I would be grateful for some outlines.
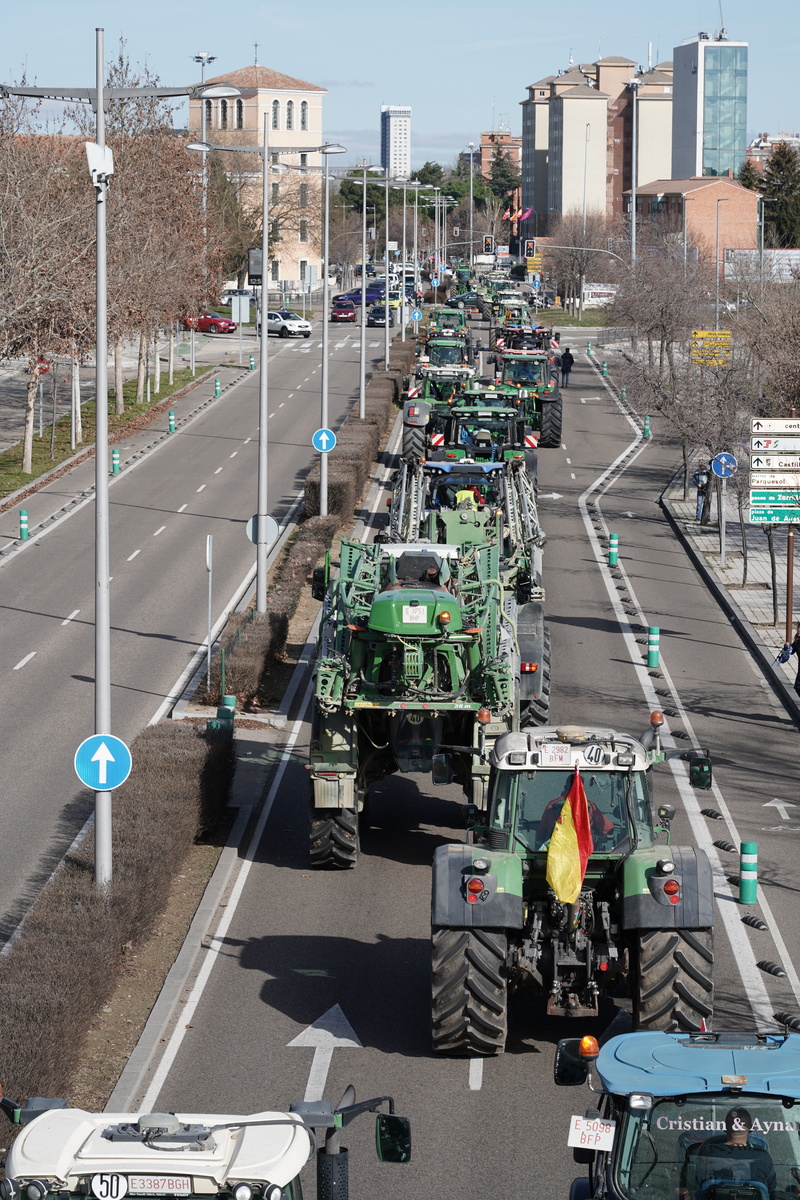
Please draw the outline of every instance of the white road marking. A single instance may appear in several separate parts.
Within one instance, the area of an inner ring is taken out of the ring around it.
[[[565,457],[565,462],[569,465],[571,465],[571,460],[568,456],[566,459]]]
[[[470,1060],[469,1069],[469,1090],[481,1090],[483,1079],[483,1074],[484,1060],[481,1058],[474,1058]]]
[[[252,438],[248,438],[242,443],[246,445],[252,440]]]
[[[379,347],[381,343],[379,341],[375,341],[369,343],[370,348],[374,348]]]
[[[153,536],[157,536],[162,532],[163,532],[166,527],[165,525],[159,528],[153,535]]]
[[[223,469],[224,468],[220,467],[215,470],[214,474],[216,474],[220,473]]]
[[[581,398],[580,402],[583,404],[587,403],[586,402],[585,399]]]
[[[203,491],[206,486],[205,484],[203,485],[201,485],[197,490],[198,493]]]
[[[340,342],[335,344],[334,349],[335,350],[337,350],[343,348],[345,344],[345,342]]]
[[[140,549],[135,550],[132,555],[128,557],[127,561],[130,562],[140,553]]]
[[[573,481],[576,477],[575,473],[570,473],[570,476]]]
[[[293,393],[290,393],[287,398],[291,399],[294,395],[294,391]]]
[[[321,342],[319,343],[318,344],[318,348],[322,349],[323,345],[323,343]]]
[[[72,621],[76,617],[80,611],[80,609],[76,609],[63,621],[61,622],[62,626],[66,625]]]
[[[284,403],[286,402],[281,402],[283,403],[279,404],[279,408],[284,407]]]
[[[565,443],[562,442],[561,446],[562,450],[565,450],[566,452],[567,447]]]
[[[179,513],[183,512],[188,506],[187,504],[183,504],[177,511]]]
[[[275,413],[271,413],[270,415],[269,413],[269,418],[272,419],[274,417]]]
[[[229,456],[231,459],[237,456],[238,452],[234,452]]]
[[[13,669],[15,670],[19,670],[35,656],[37,652],[33,651],[24,657]]]
[[[238,876],[228,897],[227,907],[212,936],[208,940],[201,968],[181,1013],[181,1018],[165,1048],[163,1058],[151,1078],[150,1085],[137,1111],[148,1112],[152,1110],[177,1056],[219,954],[227,949],[227,935],[238,906],[276,797],[282,784],[285,771],[293,756],[294,746],[303,729],[305,718],[302,714],[295,723],[284,748],[271,786],[243,860]],[[302,700],[300,712],[305,714],[315,684],[310,680]]]
[[[310,377],[306,377],[306,379],[302,382],[308,382]]]

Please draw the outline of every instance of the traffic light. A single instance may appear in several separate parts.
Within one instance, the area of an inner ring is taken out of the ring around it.
[[[494,237],[491,235],[485,235],[483,238],[483,254],[494,254]]]
[[[536,243],[535,239],[526,239],[524,244],[525,246],[525,252],[524,257],[528,258],[536,255]]]

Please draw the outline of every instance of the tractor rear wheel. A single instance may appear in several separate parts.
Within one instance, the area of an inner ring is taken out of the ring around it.
[[[417,462],[426,458],[426,429],[422,426],[410,426],[403,427],[403,436],[402,457],[405,462]]]
[[[359,815],[356,809],[315,809],[312,804],[310,816],[310,865],[316,868],[349,869],[356,866],[359,850]]]
[[[708,1022],[713,1010],[713,929],[707,928],[698,930],[676,929],[642,931],[639,935],[634,996],[634,1027],[640,1030],[681,1031],[686,1032],[699,1031],[704,1019]]]
[[[562,397],[560,393],[557,398],[543,403],[539,446],[545,448],[559,448],[561,444],[562,426],[563,421],[562,414]]]
[[[432,931],[432,1034],[434,1051],[441,1053],[479,1055],[497,1055],[504,1052],[507,1032],[507,983],[504,969],[507,950],[507,938],[504,931],[483,929],[455,929],[434,927]]]

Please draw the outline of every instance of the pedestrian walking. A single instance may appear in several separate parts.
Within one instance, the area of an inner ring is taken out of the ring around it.
[[[706,496],[710,480],[708,465],[706,461],[701,461],[693,477],[693,481],[697,489],[696,498],[696,520],[700,522],[702,515]]]
[[[787,658],[794,654],[798,660],[798,669],[794,685],[795,692],[800,696],[800,622],[798,622],[796,628],[794,638],[791,643],[787,642],[784,645],[784,652],[789,651]],[[784,659],[781,654],[780,659]]]
[[[561,385],[564,389],[569,386],[569,379],[572,368],[574,364],[574,357],[567,346],[561,355],[560,364],[562,375],[562,381]]]

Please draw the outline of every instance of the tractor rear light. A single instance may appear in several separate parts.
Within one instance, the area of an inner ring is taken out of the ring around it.
[[[473,870],[482,874],[488,873],[491,864],[489,860],[481,857],[482,858],[476,858],[473,863]]]
[[[599,1054],[599,1045],[597,1040],[594,1036],[588,1035],[584,1035],[580,1040],[578,1053],[580,1057],[595,1059]]]
[[[510,765],[525,765],[527,761],[527,756],[525,752],[514,752],[506,755],[506,762]]]
[[[480,708],[477,713],[477,721],[482,724],[487,724],[491,722],[492,718],[491,711],[485,708]]]
[[[539,664],[535,662],[520,662],[520,669],[522,673],[533,673],[537,671]]]
[[[599,970],[604,972],[609,970],[609,965],[607,960],[603,960],[598,963]]]
[[[676,905],[680,903],[680,895],[676,895],[671,897],[670,895],[669,900],[671,904]]]
[[[467,882],[467,893],[478,895],[484,890],[484,881],[480,878],[476,878],[472,877]]]
[[[411,406],[408,410],[408,415],[412,417],[416,417],[419,413],[419,409],[415,406]]]
[[[437,619],[440,624],[444,625],[450,622],[452,618],[450,612],[445,610],[439,613]]]
[[[676,879],[672,878],[665,881],[663,888],[665,894],[670,897],[678,897],[680,890],[680,884]]]

